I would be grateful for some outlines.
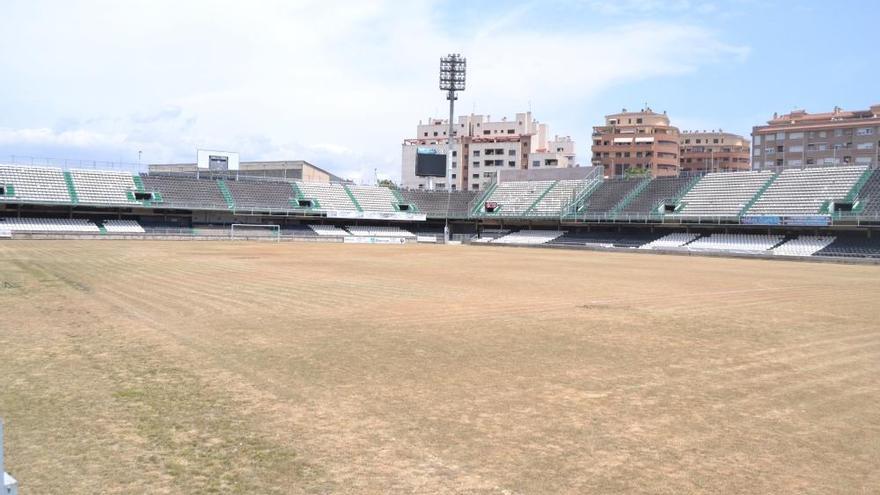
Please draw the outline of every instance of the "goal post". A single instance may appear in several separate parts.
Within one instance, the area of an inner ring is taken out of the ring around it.
[[[263,224],[254,224],[236,223],[231,225],[230,232],[230,240],[253,238],[263,238],[278,242],[281,237],[281,229],[279,225]]]

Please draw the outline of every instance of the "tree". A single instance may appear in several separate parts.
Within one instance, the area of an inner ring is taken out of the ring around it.
[[[647,168],[635,167],[625,169],[624,176],[628,178],[647,177],[650,176],[650,169]]]
[[[388,179],[383,179],[378,181],[377,185],[381,187],[386,187],[390,189],[398,189],[398,187],[392,180]]]

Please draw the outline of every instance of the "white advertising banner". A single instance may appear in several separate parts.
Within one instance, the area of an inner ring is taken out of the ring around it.
[[[327,218],[356,219],[387,220],[392,221],[426,221],[426,215],[417,213],[405,212],[380,212],[341,210],[325,210]]]
[[[346,243],[373,244],[406,244],[406,238],[394,237],[368,237],[348,236],[343,238],[343,242]]]

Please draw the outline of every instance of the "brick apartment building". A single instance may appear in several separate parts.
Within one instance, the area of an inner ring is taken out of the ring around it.
[[[714,130],[709,132],[705,131],[685,131],[680,134],[680,167],[682,173],[694,173],[750,170],[750,147],[749,140],[739,135]]]
[[[753,152],[753,169],[780,167],[800,167],[830,165],[867,165],[876,169],[880,160],[880,103],[865,110],[846,111],[836,106],[832,112],[811,114],[801,109],[784,115],[774,115],[767,125],[755,126],[752,133]]]
[[[655,177],[678,175],[679,133],[678,128],[671,126],[665,112],[657,113],[647,107],[637,112],[627,112],[625,108],[621,112],[605,116],[605,125],[593,127],[593,165],[603,167],[606,177],[625,175],[630,169],[646,169]]]

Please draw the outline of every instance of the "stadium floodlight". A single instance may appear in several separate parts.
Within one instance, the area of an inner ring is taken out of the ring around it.
[[[448,99],[453,100],[455,99],[454,91],[462,91],[465,89],[466,69],[466,59],[459,54],[451,54],[441,58],[440,71],[440,89],[449,92]]]
[[[439,85],[440,89],[447,92],[447,98],[449,101],[449,126],[447,138],[447,159],[446,176],[447,204],[446,223],[444,235],[447,241],[449,240],[448,218],[448,211],[451,198],[452,181],[451,178],[451,164],[453,148],[454,124],[454,103],[457,98],[456,91],[464,91],[466,78],[466,59],[457,53],[441,57],[440,64],[440,74]]]

